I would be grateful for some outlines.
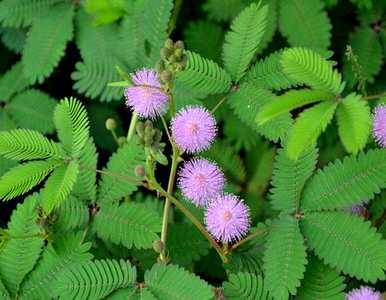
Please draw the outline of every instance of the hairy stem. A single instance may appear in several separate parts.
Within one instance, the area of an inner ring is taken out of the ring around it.
[[[219,101],[211,111],[212,114],[214,114],[219,107],[224,103],[227,97],[227,95],[223,97],[219,100]]]
[[[135,112],[133,112],[129,127],[129,128],[127,136],[127,142],[129,142],[133,136],[135,131],[136,126],[138,119],[138,114]]]
[[[174,7],[171,18],[170,19],[168,27],[168,36],[172,33],[175,27],[178,16],[182,5],[182,0],[176,0],[174,6]]]
[[[267,228],[262,228],[264,229],[259,229],[257,230],[253,233],[249,235],[245,238],[236,243],[230,248],[232,251],[242,245],[248,241],[249,241],[259,236],[263,235],[267,233],[269,229]]]
[[[378,99],[384,96],[386,96],[386,92],[382,92],[382,93],[371,95],[364,97],[364,99],[369,100],[373,100]]]
[[[166,244],[168,228],[169,210],[170,212],[171,203],[168,197],[166,197],[164,209],[163,214],[161,234],[161,241],[165,247],[164,246],[164,251],[160,252],[160,257],[161,261],[165,261],[166,259],[165,252],[166,254]],[[172,144],[172,163],[168,182],[167,193],[171,195],[173,192],[179,157],[179,151],[177,147],[173,142]]]

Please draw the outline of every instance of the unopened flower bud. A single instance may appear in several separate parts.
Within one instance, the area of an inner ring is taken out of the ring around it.
[[[164,60],[161,60],[157,62],[156,67],[157,72],[160,73],[165,70],[165,65],[163,61]]]
[[[145,175],[145,168],[141,165],[137,165],[134,170],[136,176],[139,177],[144,177]]]
[[[179,49],[184,49],[184,42],[179,40],[179,42],[178,40],[175,44],[175,47]]]
[[[165,247],[164,243],[160,240],[155,240],[153,243],[153,248],[156,253],[160,253],[164,251]]]
[[[173,75],[171,71],[167,70],[164,70],[161,74],[161,80],[165,82],[167,82],[171,80]]]
[[[167,39],[165,42],[164,46],[166,47],[164,48],[173,49],[174,45],[173,40],[171,39]]]
[[[112,118],[108,118],[105,123],[105,125],[106,129],[111,131],[116,129],[117,125],[116,126],[116,121]]]
[[[118,138],[118,144],[121,146],[126,143],[127,140],[126,137],[122,136]]]
[[[162,48],[160,51],[161,58],[165,60],[169,59],[169,58],[172,53],[170,49],[166,48]]]
[[[139,136],[142,136],[144,134],[145,124],[142,122],[138,122],[136,126],[136,131]]]
[[[175,50],[174,55],[179,59],[181,59],[184,53],[183,49],[178,48],[178,49]]]
[[[168,59],[170,63],[174,63],[178,60],[177,59],[175,55],[171,55]]]

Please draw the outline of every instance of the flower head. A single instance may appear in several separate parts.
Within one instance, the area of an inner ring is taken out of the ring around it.
[[[381,105],[376,108],[374,114],[373,129],[373,133],[376,140],[379,144],[380,146],[385,147],[386,147],[386,105]]]
[[[224,195],[218,195],[209,205],[205,214],[205,223],[208,230],[215,239],[224,242],[229,242],[241,239],[247,232],[249,228],[249,210],[242,200],[240,200],[237,196],[230,194],[226,194]]]
[[[126,104],[134,110],[140,117],[153,119],[157,116],[160,115],[166,111],[168,102],[168,95],[161,89],[161,85],[158,79],[157,75],[155,71],[150,69],[142,69],[133,74],[131,78],[134,84],[134,86],[125,89]]]
[[[369,287],[360,287],[362,288],[352,290],[350,293],[346,294],[346,300],[381,300],[381,294],[378,292],[374,291],[374,289]]]
[[[172,136],[179,147],[183,150],[189,153],[199,152],[208,148],[216,135],[217,130],[215,118],[204,107],[196,106],[189,106],[179,112],[172,121],[171,126]]]
[[[179,172],[179,176],[178,183],[183,195],[197,206],[203,206],[207,205],[209,201],[223,190],[225,183],[225,179],[224,175],[216,164],[205,159],[199,158],[195,158],[185,163]]]

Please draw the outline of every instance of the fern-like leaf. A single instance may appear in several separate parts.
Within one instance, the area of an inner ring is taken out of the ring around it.
[[[313,300],[318,299],[322,300],[326,299],[331,300],[341,300],[345,298],[344,290],[346,286],[344,283],[344,277],[340,275],[337,271],[325,265],[319,260],[313,257],[309,262],[300,287],[296,297],[297,300]]]
[[[288,157],[295,160],[309,147],[315,144],[319,136],[326,128],[332,119],[338,102],[331,101],[327,101],[318,104],[313,107],[303,111],[297,119],[293,127],[290,129],[286,148]]]
[[[19,127],[33,129],[31,130],[36,130],[44,134],[54,132],[53,115],[56,103],[55,100],[45,93],[35,89],[31,89],[19,94],[14,97],[7,107],[8,112]]]
[[[31,84],[38,82],[38,83],[42,83],[46,77],[50,75],[58,64],[61,58],[64,54],[67,42],[71,40],[73,36],[73,24],[74,6],[70,4],[62,4],[55,6],[46,13],[43,17],[36,20],[28,34],[22,57],[22,61],[25,73]]]
[[[39,196],[35,194],[25,199],[24,203],[18,205],[11,217],[6,233],[7,239],[2,247],[0,251],[0,275],[5,285],[11,294],[15,296],[19,289],[22,282],[25,277],[33,268],[40,255],[44,243],[43,232],[42,228],[37,223],[38,219],[38,215],[36,210]]]
[[[327,263],[338,270],[360,279],[375,283],[378,279],[385,280],[386,241],[381,239],[381,235],[377,233],[375,228],[371,227],[370,222],[365,222],[359,217],[343,212],[314,212],[306,215],[301,221],[301,227],[309,245],[319,257]]]
[[[155,264],[153,268],[145,273],[145,283],[147,287],[154,295],[158,300],[177,300],[181,299],[188,300],[194,300],[198,299],[203,300],[208,300],[213,298],[213,294],[210,286],[204,281],[194,275],[175,265],[169,265]]]
[[[260,126],[258,126],[255,120],[258,113],[264,105],[273,101],[275,96],[270,91],[255,87],[253,83],[245,83],[241,85],[239,90],[231,93],[227,102],[235,112],[242,122],[258,133],[275,142],[284,137],[292,124],[292,120],[289,114],[284,114]]]
[[[281,58],[283,51],[278,51],[272,53],[265,58],[260,60],[254,65],[251,68],[246,74],[245,79],[248,82],[252,82],[255,86],[260,87],[266,89],[281,90],[286,89],[300,85],[303,83],[293,79],[286,74],[283,69],[281,62]]]
[[[35,186],[44,180],[47,175],[54,169],[60,165],[60,162],[53,160],[49,160],[45,161],[33,161],[21,164],[11,169],[0,178],[0,198],[4,201],[12,199],[29,191]]]
[[[34,20],[38,18],[47,13],[51,6],[55,4],[64,1],[62,0],[17,0],[19,1],[11,0],[5,0],[0,3],[0,20],[4,26],[11,27],[21,27],[31,25]]]
[[[380,193],[381,189],[386,188],[386,149],[379,149],[377,150],[371,150],[366,153],[361,153],[358,157],[354,156],[346,157],[342,162],[338,160],[334,163],[330,164],[311,178],[304,191],[301,207],[305,210],[318,210],[341,209],[365,202],[373,198],[375,194]]]
[[[289,159],[284,149],[280,149],[276,158],[272,179],[273,188],[270,190],[272,199],[271,203],[274,209],[284,212],[289,213],[295,212],[299,207],[301,197],[304,186],[307,180],[312,174],[317,162],[317,152],[316,148],[309,148],[304,154],[300,156],[298,160],[293,160]]]
[[[273,101],[265,105],[259,112],[256,119],[260,125],[284,113],[287,113],[293,110],[312,103],[325,100],[332,100],[336,97],[333,94],[326,92],[314,90],[306,89],[300,90],[293,90],[289,91],[282,95],[275,97]]]
[[[135,166],[144,166],[144,149],[138,144],[136,140],[132,140],[129,144],[125,144],[123,147],[119,148],[117,152],[112,155],[104,171],[108,173],[102,176],[98,191],[98,201],[105,202],[111,203],[124,197],[125,196],[130,194],[137,190],[140,180],[135,174]]]
[[[6,72],[0,79],[0,101],[9,102],[9,101],[15,93],[19,92],[23,90],[30,85],[28,80],[24,73],[23,66],[21,62],[17,62],[19,63],[14,64],[11,69]]]
[[[82,234],[66,234],[48,244],[48,245],[44,251],[42,257],[33,272],[31,272],[22,285],[21,291],[22,299],[41,300],[46,300],[54,298],[55,294],[53,290],[54,286],[53,284],[60,275],[68,268],[79,265],[84,262],[88,261],[93,257],[88,252],[91,246],[91,243],[81,243]]]
[[[160,231],[161,221],[161,217],[154,211],[147,208],[143,203],[125,203],[121,205],[109,204],[105,203],[101,208],[94,220],[94,224],[97,235],[104,240],[110,241],[116,244],[121,244],[128,248],[132,248],[134,246],[137,248],[151,248],[154,241],[158,239],[157,233]]]
[[[251,5],[244,9],[232,23],[231,26],[231,30],[226,34],[223,49],[223,58],[225,67],[231,76],[233,81],[237,82],[244,76],[245,72],[259,45],[263,37],[267,23],[268,7],[267,5],[262,6],[252,3]]]
[[[95,260],[76,265],[66,270],[59,276],[54,284],[54,289],[57,295],[64,299],[94,299],[96,300],[104,298],[117,289],[129,287],[134,285],[137,276],[135,267],[134,267],[127,261],[122,260],[118,261],[114,260]]]
[[[360,71],[362,76],[364,80],[373,84],[375,76],[381,71],[383,61],[383,57],[382,46],[376,32],[372,28],[368,27],[359,27],[350,37],[349,43],[360,67]],[[358,80],[355,76],[353,69],[352,62],[346,60],[344,66],[344,77],[350,87],[353,87]],[[371,47],[367,46],[371,44]]]
[[[10,50],[18,54],[21,54],[23,49],[25,45],[26,35],[26,30],[22,28],[19,29],[15,28],[2,28],[2,35],[1,40],[6,47]]]
[[[359,96],[354,94],[350,94],[341,101],[337,109],[337,119],[340,138],[347,151],[354,154],[363,149],[368,141],[371,129],[371,115],[368,103]]]
[[[322,0],[280,0],[279,24],[279,28],[282,34],[287,38],[290,45],[295,47],[298,46],[310,48],[321,54],[325,54],[330,45],[331,34],[330,32],[332,27],[326,12],[324,10],[324,5]]]
[[[216,21],[228,21],[236,17],[245,6],[242,0],[227,0],[225,6],[223,0],[207,0],[205,4],[202,7],[205,12],[207,12],[209,18]]]
[[[96,174],[98,155],[96,148],[92,138],[89,138],[84,147],[78,159],[80,173],[79,171],[78,179],[75,184],[73,193],[77,195],[81,200],[96,201]]]
[[[9,131],[4,131],[0,132],[0,154],[7,158],[15,160],[22,160],[43,159],[52,157],[56,157],[60,158],[62,155],[62,150],[59,146],[42,135],[39,132],[26,129],[16,129]]]
[[[228,282],[223,283],[224,296],[230,300],[256,300],[254,299],[265,300],[272,299],[269,294],[267,287],[265,286],[263,278],[261,276],[257,276],[253,274],[247,273],[239,273],[235,274],[230,274]]]
[[[187,86],[200,93],[215,94],[227,92],[230,88],[231,83],[231,79],[229,75],[219,65],[212,61],[208,59],[202,57],[198,54],[187,50],[186,54],[188,58],[187,65],[183,71],[178,73],[177,80],[181,83]]]
[[[59,207],[62,202],[67,199],[73,188],[78,176],[79,170],[79,165],[77,161],[71,161],[68,165],[64,165],[56,169],[49,178],[46,182],[44,188],[42,192],[42,206],[46,214],[48,214],[54,210],[55,208]]]
[[[300,232],[298,221],[292,216],[284,216],[272,223],[272,228],[268,236],[264,258],[265,278],[266,285],[275,299],[288,299],[290,294],[295,295],[297,289],[300,285],[300,279],[302,279],[305,271],[305,266],[307,262],[306,257],[306,250],[303,238]]]
[[[63,146],[63,148],[67,153],[73,157],[78,157],[83,149],[89,137],[89,122],[86,111],[82,104],[76,98],[64,98],[57,106],[54,113],[54,121],[58,132],[58,136]]]
[[[57,218],[55,224],[59,230],[67,231],[76,229],[85,226],[89,218],[89,214],[87,206],[79,199],[71,195],[70,195],[67,200],[62,203],[55,211]]]
[[[315,89],[327,91],[337,95],[342,91],[341,75],[335,70],[333,70],[332,65],[317,53],[309,49],[303,48],[291,48],[284,51],[282,55],[281,63],[285,73],[292,79],[310,86]]]

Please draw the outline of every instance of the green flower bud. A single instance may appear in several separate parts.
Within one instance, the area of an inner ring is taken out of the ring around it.
[[[118,138],[118,144],[121,146],[126,143],[127,140],[126,137],[122,136]]]
[[[184,50],[179,48],[175,50],[174,55],[179,59],[181,59],[183,57],[184,51]]]
[[[138,122],[136,126],[136,131],[138,135],[139,136],[143,136],[145,127],[145,124],[142,122]]]
[[[173,41],[171,40],[173,39],[167,39],[165,42],[164,46],[166,47],[164,48],[173,49],[174,45]]]
[[[112,118],[108,118],[105,123],[105,125],[106,129],[111,131],[116,129],[117,125],[115,120]]]
[[[177,59],[175,55],[171,55],[168,60],[169,60],[170,63],[174,63],[178,60]]]
[[[184,42],[180,40],[175,43],[175,47],[179,49],[184,49]]]
[[[141,165],[137,165],[134,170],[135,175],[138,177],[144,177],[145,175],[145,168]]]
[[[162,48],[160,51],[160,55],[163,60],[168,60],[170,56],[172,53],[172,51],[170,49],[166,48]]]
[[[161,74],[161,76],[160,76],[162,81],[165,82],[167,82],[171,80],[173,76],[172,72],[168,70],[164,70]]]
[[[163,61],[164,60],[161,60],[157,62],[156,66],[156,70],[159,74],[160,73],[165,70],[165,65]]]

